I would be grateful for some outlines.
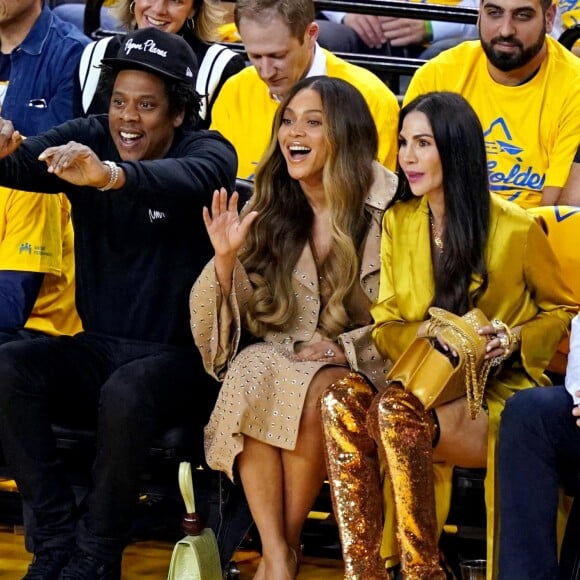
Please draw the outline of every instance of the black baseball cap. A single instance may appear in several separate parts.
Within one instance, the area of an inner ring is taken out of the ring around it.
[[[191,47],[181,36],[159,30],[153,27],[147,27],[128,33],[124,38],[116,57],[103,58],[101,62],[115,70],[142,70],[171,79],[195,85],[197,73],[197,59]]]

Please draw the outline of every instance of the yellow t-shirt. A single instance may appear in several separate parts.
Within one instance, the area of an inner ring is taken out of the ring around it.
[[[37,299],[25,327],[29,329],[52,335],[71,334],[81,331],[81,324],[75,307],[73,233],[70,217],[70,205],[68,199],[62,194],[55,195],[23,192],[0,186],[0,269],[44,273],[45,277]]]
[[[563,187],[568,176],[580,135],[580,60],[555,40],[547,36],[547,56],[534,78],[521,86],[505,86],[494,81],[488,73],[487,60],[478,41],[469,41],[444,52],[421,67],[414,75],[404,99],[404,105],[417,96],[432,91],[453,91],[462,94],[476,111],[483,127],[487,149],[490,190],[526,208],[540,205],[544,186]]]
[[[226,81],[217,97],[212,110],[212,122],[211,129],[217,130],[233,144],[238,156],[238,178],[253,179],[256,166],[265,151],[270,141],[273,120],[279,103],[271,97],[267,86],[259,77],[254,66],[249,66]],[[324,50],[328,76],[348,81],[360,91],[368,104],[376,125],[379,138],[378,160],[389,169],[395,170],[398,143],[397,130],[399,107],[396,97],[379,78],[367,70],[349,63]]]

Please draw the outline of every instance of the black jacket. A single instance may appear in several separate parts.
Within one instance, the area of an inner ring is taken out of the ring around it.
[[[0,161],[0,184],[24,190],[52,193],[64,191],[71,201],[75,240],[77,306],[85,331],[132,339],[173,344],[191,344],[188,302],[190,289],[201,270],[213,253],[202,219],[202,206],[210,206],[212,191],[224,185],[231,192],[234,187],[237,164],[234,148],[215,131],[177,131],[172,145],[164,159],[138,162],[122,162],[109,134],[107,114],[67,122],[38,137],[27,139],[15,153]],[[66,143],[72,140],[90,146],[100,159],[118,162],[125,171],[126,183],[122,189],[102,192],[94,188],[72,185],[47,172],[47,165],[36,158],[47,147]]]

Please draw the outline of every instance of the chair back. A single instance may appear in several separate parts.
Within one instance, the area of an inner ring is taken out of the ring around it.
[[[575,301],[580,305],[580,253],[577,249],[580,245],[580,207],[566,206],[542,206],[529,209],[528,212],[535,217],[547,234],[550,243],[558,260],[563,276],[572,292]],[[569,341],[567,336],[561,343],[547,370],[561,375],[565,374],[567,358],[569,351]]]
[[[241,178],[236,178],[235,188],[239,195],[239,202],[240,210],[251,197],[253,193],[254,185],[253,181]]]

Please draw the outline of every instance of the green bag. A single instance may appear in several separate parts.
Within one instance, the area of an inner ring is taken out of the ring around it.
[[[223,576],[216,537],[211,529],[203,527],[201,520],[195,511],[191,466],[189,462],[181,462],[179,469],[179,486],[187,511],[182,522],[182,530],[188,535],[174,545],[168,576],[168,580],[222,580]]]

